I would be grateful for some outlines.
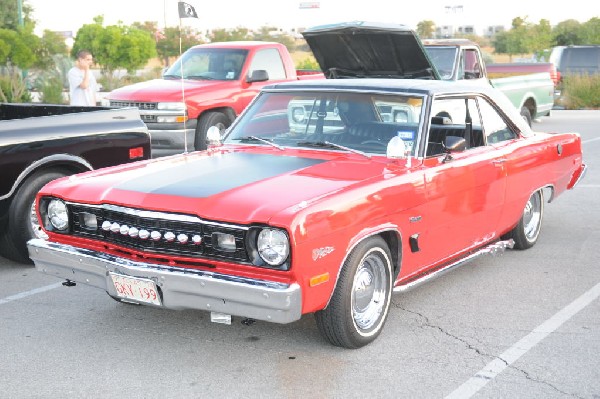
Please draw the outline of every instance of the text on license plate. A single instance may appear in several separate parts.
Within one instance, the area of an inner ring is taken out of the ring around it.
[[[134,300],[138,302],[147,303],[158,305],[162,305],[155,282],[151,280],[131,277],[110,273],[110,275],[118,297],[121,298]]]

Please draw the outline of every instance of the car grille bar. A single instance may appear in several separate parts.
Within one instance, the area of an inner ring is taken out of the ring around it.
[[[246,248],[246,228],[208,222],[193,216],[174,214],[171,220],[168,213],[135,210],[127,208],[107,206],[94,206],[69,203],[68,208],[73,235],[81,237],[94,239],[139,251],[175,256],[221,260],[227,260],[245,263],[250,263]],[[231,234],[235,239],[235,250],[224,250],[218,247],[216,242],[218,234]],[[89,219],[91,215],[95,216],[96,227],[90,226],[85,221]],[[145,238],[142,231],[148,234]]]
[[[135,107],[141,110],[153,110],[157,109],[157,103],[151,102],[141,102],[125,101],[111,100],[110,102],[110,106],[119,107]]]

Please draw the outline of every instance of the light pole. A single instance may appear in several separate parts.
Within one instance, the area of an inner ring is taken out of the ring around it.
[[[21,28],[24,24],[23,15],[22,4],[22,0],[17,0],[18,21],[19,26],[21,26]]]

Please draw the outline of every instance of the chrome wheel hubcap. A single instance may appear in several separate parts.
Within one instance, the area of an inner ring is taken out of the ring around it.
[[[540,193],[534,193],[530,198],[525,207],[523,214],[524,233],[528,240],[534,240],[537,236],[539,232],[541,221],[541,217],[542,201]]]
[[[387,290],[386,266],[381,256],[375,254],[372,252],[365,256],[354,277],[352,292],[352,316],[357,327],[362,330],[367,330],[375,325],[384,309]]]

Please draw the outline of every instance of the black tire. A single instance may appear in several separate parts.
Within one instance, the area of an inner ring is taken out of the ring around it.
[[[217,126],[219,130],[223,131],[230,126],[232,122],[226,114],[219,112],[206,112],[199,117],[195,133],[194,148],[198,151],[207,149],[207,142],[206,138],[208,129],[212,126]]]
[[[532,126],[532,116],[528,108],[526,107],[522,107],[520,113],[523,118],[530,127]]]
[[[36,195],[42,187],[51,181],[67,175],[60,170],[47,170],[34,173],[23,182],[17,191],[11,202],[8,213],[8,224],[6,229],[0,236],[0,254],[5,257],[14,261],[22,263],[32,263],[29,257],[26,244],[28,240],[37,236],[43,237],[39,232],[34,231],[34,223],[37,223],[37,219],[32,219],[35,215],[34,201]]]
[[[533,247],[538,240],[543,217],[544,203],[544,199],[543,192],[540,190],[533,193],[527,202],[523,211],[523,213],[517,225],[508,233],[503,236],[503,239],[513,239],[515,243],[514,248],[521,250],[527,249]]]
[[[390,251],[385,241],[379,236],[369,238],[358,244],[348,257],[342,267],[336,287],[327,307],[315,313],[316,323],[322,335],[333,345],[353,349],[367,345],[378,337],[386,321],[390,305],[392,289],[392,268]]]

